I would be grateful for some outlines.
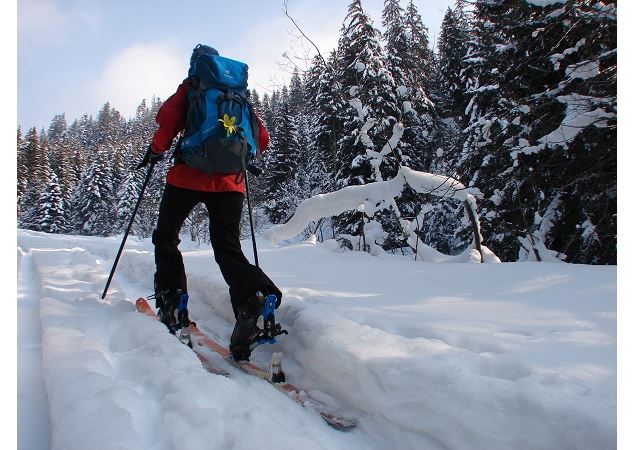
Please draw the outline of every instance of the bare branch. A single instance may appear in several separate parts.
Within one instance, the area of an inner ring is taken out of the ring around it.
[[[283,11],[285,15],[293,24],[302,36],[305,39],[314,47],[316,51],[318,56],[322,61],[325,67],[329,67],[328,66],[318,47],[303,31],[297,23],[291,16],[288,11],[288,0],[283,0]]]

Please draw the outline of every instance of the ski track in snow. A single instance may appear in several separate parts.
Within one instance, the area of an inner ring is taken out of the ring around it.
[[[100,299],[108,268],[99,262],[115,256],[116,242],[99,243],[88,250],[77,247],[64,249],[64,237],[58,242],[46,242],[46,249],[31,250],[42,283],[40,305],[43,327],[44,378],[50,399],[49,410],[52,432],[51,449],[98,449],[255,448],[365,448],[327,427],[317,415],[300,409],[293,401],[282,396],[265,382],[237,373],[232,380],[208,374],[193,353],[165,331],[163,325],[135,312],[132,301],[138,296],[149,292],[153,270],[152,254],[146,251],[136,252],[133,245],[119,264],[117,281],[113,283],[105,302]],[[250,423],[258,430],[270,430],[266,433],[245,433],[242,422]],[[28,233],[24,247],[38,243],[38,233]],[[32,276],[27,285],[39,283]],[[198,310],[193,303],[193,314]]]
[[[17,369],[18,377],[17,393],[18,399],[18,449],[45,449],[50,447],[50,431],[48,411],[48,401],[45,392],[42,365],[41,330],[39,312],[40,283],[36,273],[32,255],[18,247],[18,298],[17,319],[18,351]]]
[[[422,264],[398,258],[376,258],[360,253],[334,253],[329,246],[296,245],[280,248],[259,244],[260,264],[283,289],[284,298],[276,317],[290,333],[274,345],[260,346],[251,360],[264,367],[273,351],[283,351],[286,376],[329,405],[359,415],[359,428],[347,434],[329,429],[316,414],[301,408],[262,381],[234,371],[231,380],[205,372],[195,355],[166,332],[161,324],[133,311],[133,300],[151,293],[154,262],[150,241],[129,240],[105,302],[100,297],[120,241],[116,238],[60,236],[18,231],[19,303],[25,323],[19,351],[20,361],[29,361],[29,370],[18,373],[23,384],[28,376],[47,388],[32,391],[30,400],[18,399],[23,409],[33,411],[26,424],[40,426],[53,449],[187,449],[191,448],[244,449],[373,449],[610,448],[615,446],[615,268],[542,263],[492,264]],[[227,345],[234,321],[227,290],[209,249],[183,241],[182,248],[188,276],[191,315],[204,333]],[[25,426],[20,427],[18,436],[26,442]]]

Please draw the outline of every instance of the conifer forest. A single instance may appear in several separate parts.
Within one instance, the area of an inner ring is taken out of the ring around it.
[[[268,150],[259,162],[263,174],[249,179],[256,231],[288,221],[303,199],[355,185],[363,185],[395,177],[400,167],[451,177],[461,182],[476,198],[483,243],[503,261],[513,261],[540,244],[568,263],[617,264],[617,17],[615,0],[565,0],[554,2],[531,0],[458,0],[446,11],[437,40],[433,42],[412,0],[385,0],[381,18],[368,17],[361,0],[352,0],[342,24],[337,47],[315,55],[302,69],[295,68],[288,84],[267,92],[250,91],[251,101],[272,137]],[[87,114],[69,123],[64,113],[54,116],[47,129],[17,129],[17,195],[18,227],[45,232],[103,236],[117,236],[125,232],[147,170],[136,170],[156,129],[155,116],[162,103],[161,99],[141,100],[134,117],[125,118],[107,102],[94,117]],[[412,254],[399,219],[417,220],[420,241],[446,254],[456,254],[471,244],[473,236],[463,205],[455,199],[423,194],[407,188],[393,201],[379,203],[373,211],[350,211],[310,223],[304,236],[315,234],[319,240],[336,239],[344,246],[357,251],[356,240],[372,223],[381,230],[367,237],[390,253]],[[131,231],[138,238],[150,237],[155,226],[165,175],[172,163],[168,156],[156,166]],[[181,232],[193,240],[208,241],[207,211],[200,204],[187,219]],[[245,211],[244,238],[250,233]]]

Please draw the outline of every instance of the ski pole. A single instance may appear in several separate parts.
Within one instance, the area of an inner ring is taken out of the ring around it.
[[[259,267],[259,264],[257,252],[257,248],[254,229],[251,204],[250,199],[249,181],[248,180],[247,169],[244,173],[246,193],[248,207],[248,211],[252,240],[254,259],[256,267]]]
[[[150,162],[150,164],[137,201],[122,241],[117,254],[112,268],[104,290],[101,298],[104,299],[106,295],[124,247],[128,236],[134,221],[136,214],[141,202],[146,188],[148,184],[151,177],[155,162]]]

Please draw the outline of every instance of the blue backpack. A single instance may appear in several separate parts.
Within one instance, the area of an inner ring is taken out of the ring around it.
[[[194,50],[188,75],[191,81],[188,96],[189,103],[184,136],[181,142],[179,159],[188,166],[209,173],[239,174],[245,170],[248,160],[256,156],[259,125],[252,107],[247,98],[248,66],[244,63],[220,56],[214,49],[199,44]]]

